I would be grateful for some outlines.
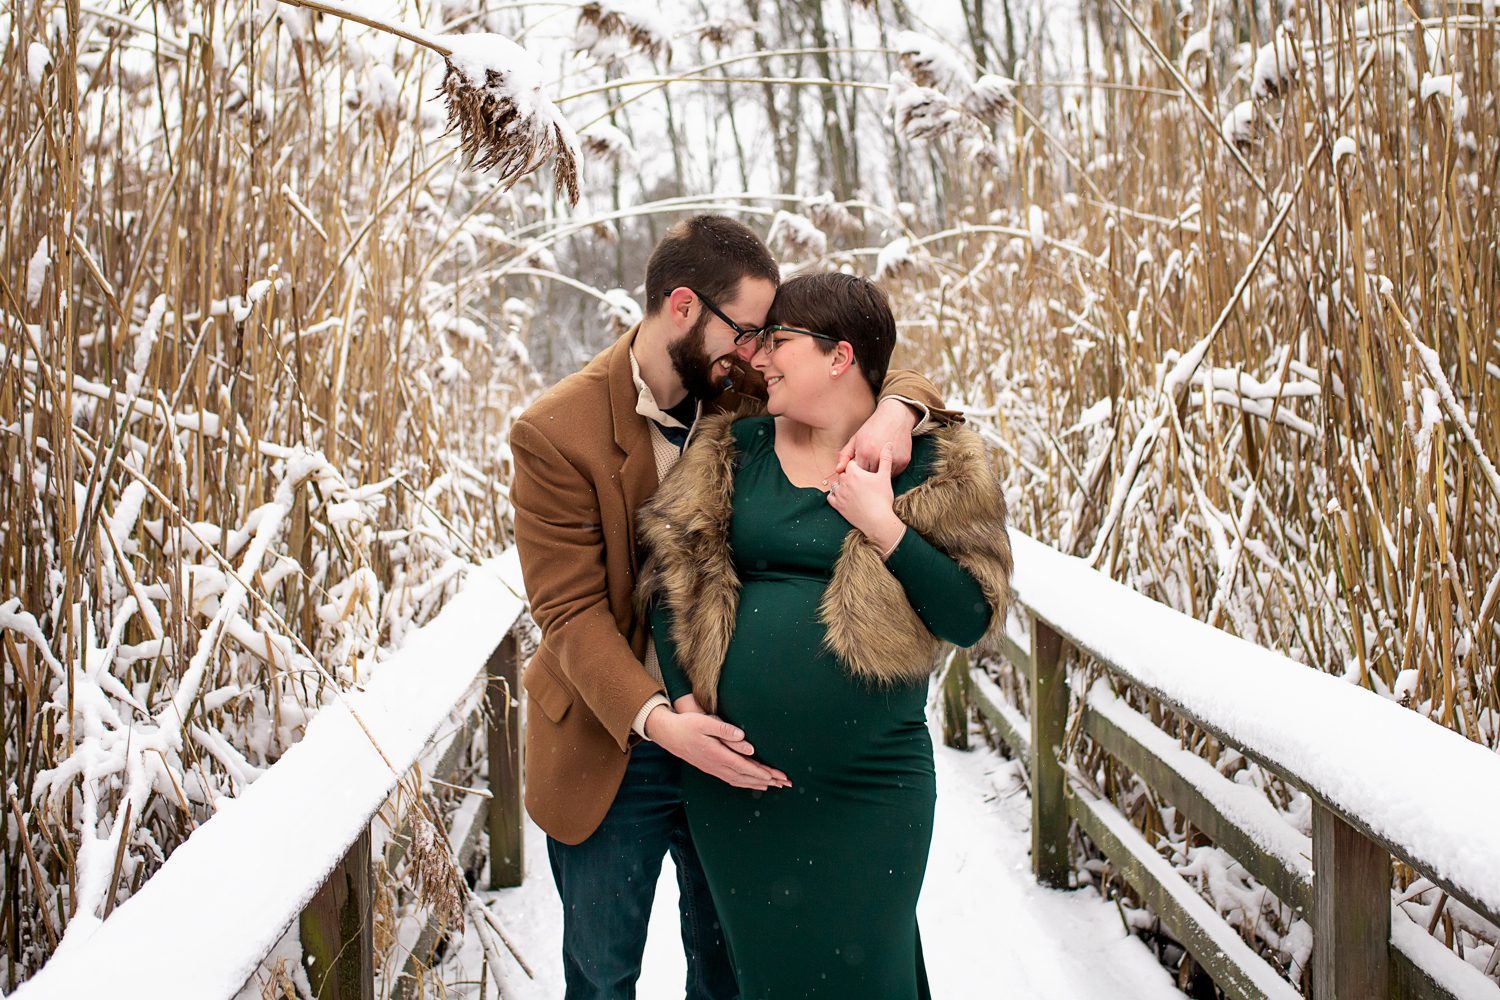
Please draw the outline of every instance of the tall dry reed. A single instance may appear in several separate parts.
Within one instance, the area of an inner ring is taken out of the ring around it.
[[[436,95],[444,61],[298,9],[195,2],[121,5],[115,13],[69,3],[10,4],[0,31],[8,71],[0,81],[0,186],[7,219],[0,229],[0,451],[8,473],[0,480],[1,774],[3,986],[10,988],[38,969],[69,929],[105,918],[193,829],[279,757],[319,707],[368,676],[383,651],[436,611],[468,566],[506,543],[506,429],[511,411],[533,388],[524,345],[526,316],[452,279],[517,222],[524,193],[460,168]]]

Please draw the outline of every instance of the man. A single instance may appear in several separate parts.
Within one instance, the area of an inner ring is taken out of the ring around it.
[[[684,762],[735,785],[775,793],[789,784],[784,774],[755,760],[746,734],[714,716],[675,713],[666,696],[646,626],[633,604],[637,567],[634,514],[672,466],[701,414],[763,399],[764,385],[744,363],[754,353],[779,281],[779,269],[762,242],[745,226],[723,216],[698,216],[673,226],[647,263],[645,317],[586,366],[548,391],[517,420],[512,433],[516,535],[526,587],[543,639],[522,680],[528,696],[526,731],[526,809],[548,836],[549,858],[564,908],[564,965],[568,1000],[633,998],[661,859],[670,852],[677,867],[690,1000],[730,1000],[738,995],[703,873],[692,847],[681,803],[679,777]],[[910,372],[891,372],[877,411],[842,456],[874,469],[884,443],[894,443],[899,469],[909,460],[912,434],[924,414],[944,422],[956,419],[926,380]]]

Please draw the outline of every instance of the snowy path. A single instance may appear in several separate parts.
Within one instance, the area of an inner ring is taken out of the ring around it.
[[[1015,764],[982,749],[966,754],[938,747],[939,798],[934,843],[919,912],[934,996],[943,1000],[986,998],[1023,1000],[1183,1000],[1166,973],[1138,940],[1125,936],[1117,910],[1090,890],[1066,894],[1041,888],[1030,878],[1027,797],[1015,783]],[[529,982],[507,955],[504,976],[507,996],[553,1000],[563,995],[560,959],[561,909],[554,892],[540,830],[528,825],[526,885],[494,894],[495,908],[538,978]],[[670,1000],[683,996],[684,963],[677,928],[675,880],[668,860],[657,891],[639,994],[644,1000]],[[443,968],[452,996],[477,997],[477,978],[481,963],[478,946],[470,934],[459,954]]]

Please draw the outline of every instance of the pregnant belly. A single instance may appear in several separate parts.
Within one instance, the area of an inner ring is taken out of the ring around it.
[[[756,749],[758,759],[787,771],[794,783],[816,776],[838,774],[843,782],[887,784],[903,775],[931,774],[931,744],[924,720],[926,684],[875,686],[850,676],[845,665],[823,647],[824,628],[816,615],[825,584],[816,579],[789,578],[746,581],[742,588],[735,630],[719,681],[719,714],[744,729]]]

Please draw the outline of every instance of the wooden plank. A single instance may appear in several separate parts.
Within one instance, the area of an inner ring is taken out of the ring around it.
[[[1390,961],[1392,977],[1392,1000],[1461,1000],[1458,996],[1442,986],[1420,965],[1393,941],[1390,948]],[[1500,987],[1495,992],[1500,996]]]
[[[942,735],[944,745],[955,749],[970,750],[969,730],[970,684],[969,677],[969,655],[964,649],[954,649],[945,673],[942,694]]]
[[[1021,675],[1029,680],[1033,672],[1032,658],[1030,652],[1006,631],[1001,638],[1002,655]]]
[[[1028,768],[1032,783],[1032,863],[1035,876],[1043,885],[1067,888],[1071,871],[1069,845],[1069,820],[1065,798],[1066,776],[1060,757],[1066,730],[1069,694],[1064,671],[1063,644],[1060,635],[1042,620],[1035,618],[1032,631],[1034,669],[1030,678],[1031,727]]]
[[[1312,972],[1314,1000],[1366,1000],[1389,997],[1391,989],[1389,946],[1391,931],[1391,856],[1385,848],[1362,835],[1324,804],[1315,800],[1313,818],[1313,855],[1314,883]]]
[[[1069,802],[1070,812],[1128,883],[1227,996],[1235,1000],[1299,1000],[1301,994],[1248,946],[1233,928],[1162,858],[1111,804],[1076,786]]]
[[[1001,739],[1011,750],[1014,757],[1024,764],[1029,763],[1030,751],[1030,723],[1003,695],[981,668],[975,668],[971,673],[970,695],[974,705],[985,720],[998,731]]]
[[[1083,722],[1084,731],[1115,758],[1121,762],[1181,812],[1189,822],[1237,860],[1254,877],[1300,913],[1308,914],[1312,900],[1312,885],[1310,873],[1288,865],[1285,859],[1262,848],[1209,798],[1199,783],[1206,781],[1220,782],[1232,792],[1239,790],[1230,779],[1224,777],[1207,764],[1192,777],[1183,773],[1178,764],[1146,747],[1099,711],[1086,706]]]
[[[488,667],[488,777],[493,798],[488,809],[488,834],[490,853],[490,889],[513,887],[522,884],[524,866],[523,849],[524,814],[522,800],[523,767],[520,716],[520,685],[518,645],[512,633],[506,636],[491,658]]]
[[[1035,624],[1047,623],[1068,643],[1102,664],[1115,676],[1156,699],[1169,709],[1213,735],[1225,746],[1235,748],[1249,759],[1316,800],[1323,801],[1323,797],[1301,776],[1255,747],[1246,745],[1233,737],[1222,725],[1189,711],[1167,693],[1134,677],[1111,661],[1104,651],[1037,614],[1034,609],[1027,608]],[[1500,910],[1481,902],[1476,894],[1436,871],[1432,865],[1423,861],[1414,850],[1379,835],[1360,817],[1340,811],[1340,817],[1362,835],[1385,848],[1388,853],[1405,862],[1435,885],[1494,924],[1500,927]]]
[[[304,966],[316,1000],[374,1000],[373,885],[370,836],[368,825],[299,917]]]

